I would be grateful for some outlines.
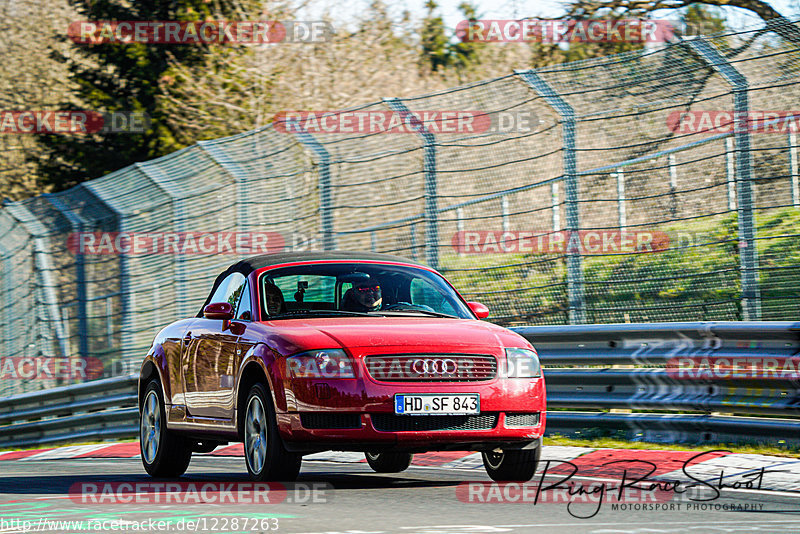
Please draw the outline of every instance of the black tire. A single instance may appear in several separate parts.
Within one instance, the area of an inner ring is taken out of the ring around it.
[[[486,451],[482,452],[483,463],[487,473],[493,480],[500,482],[509,481],[522,482],[529,481],[535,473],[540,459],[543,439],[539,438],[538,445],[535,449],[515,449],[505,450],[500,453],[492,451]]]
[[[265,386],[261,384],[254,384],[248,394],[243,415],[244,421],[242,438],[244,443],[246,465],[251,479],[259,481],[294,481],[297,477],[301,468],[302,458],[301,454],[288,451],[280,437],[274,408],[269,394]],[[264,412],[259,415],[258,410]]]
[[[396,473],[404,471],[410,466],[413,456],[411,453],[392,452],[380,453],[373,453],[367,452],[365,455],[369,465],[376,473]]]
[[[167,418],[163,395],[159,381],[155,379],[150,381],[145,389],[143,402],[140,409],[139,424],[139,439],[142,462],[147,473],[153,477],[177,477],[184,474],[190,462],[192,453],[191,444],[181,436],[167,429]]]

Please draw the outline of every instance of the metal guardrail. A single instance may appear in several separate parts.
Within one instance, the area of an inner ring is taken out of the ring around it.
[[[138,375],[131,374],[119,377],[97,380],[76,385],[59,387],[41,391],[27,393],[0,399],[0,448],[26,447],[50,444],[128,438],[135,436],[138,432],[137,387]]]
[[[547,384],[548,432],[577,436],[615,436],[627,439],[672,442],[719,442],[756,441],[800,443],[800,322],[697,322],[689,323],[627,324],[519,327],[513,329],[533,343],[540,355]],[[753,374],[746,371],[755,363],[758,368],[769,358],[777,362],[791,362],[790,373],[762,372]],[[716,369],[681,371],[680,362],[702,365],[704,360],[711,365],[729,363]],[[769,416],[753,419],[752,415]]]
[[[668,442],[762,442],[800,445],[800,380],[797,373],[787,376],[726,377],[722,376],[682,376],[666,365],[682,358],[712,358],[751,363],[761,357],[794,362],[795,369],[800,368],[800,322],[699,322],[691,323],[631,324],[521,327],[512,328],[535,344],[545,369],[548,400],[547,432],[581,437],[607,435],[629,439]],[[133,437],[137,436],[136,375],[128,375],[0,399],[0,448],[25,447],[45,444]]]

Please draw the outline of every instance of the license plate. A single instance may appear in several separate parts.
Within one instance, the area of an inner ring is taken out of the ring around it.
[[[395,394],[394,399],[395,414],[402,415],[455,415],[476,414],[480,413],[480,394]]]

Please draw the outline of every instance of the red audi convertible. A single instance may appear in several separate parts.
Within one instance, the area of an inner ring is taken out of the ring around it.
[[[537,353],[526,339],[502,327],[478,320],[489,316],[486,306],[467,301],[436,271],[397,256],[370,253],[320,252],[272,254],[248,258],[229,267],[218,276],[198,316],[173,322],[157,334],[140,370],[139,389],[141,459],[148,474],[159,478],[184,474],[193,452],[207,452],[227,442],[243,442],[248,473],[254,480],[293,480],[298,475],[303,455],[328,450],[363,451],[370,466],[379,473],[400,472],[409,466],[414,453],[445,450],[481,451],[486,471],[493,480],[529,480],[537,469],[545,423],[545,388]]]

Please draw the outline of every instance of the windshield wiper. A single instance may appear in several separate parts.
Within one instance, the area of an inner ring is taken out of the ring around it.
[[[306,316],[369,316],[374,314],[363,312],[343,310],[317,310],[313,309],[311,310],[291,310],[278,314],[269,316],[268,320],[279,318],[297,317]]]
[[[410,307],[408,308],[396,308],[389,310],[382,310],[381,313],[389,314],[393,312],[400,313],[418,313],[430,316],[437,317],[447,318],[460,319],[461,317],[456,316],[439,312],[421,309],[417,308]]]

